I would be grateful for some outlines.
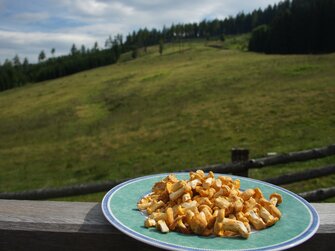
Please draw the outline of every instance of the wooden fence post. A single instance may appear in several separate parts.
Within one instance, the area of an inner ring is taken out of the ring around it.
[[[240,148],[232,148],[231,151],[231,161],[232,163],[241,162],[245,162],[249,160],[249,151],[248,149]],[[241,176],[248,177],[248,169],[247,167],[244,171],[240,172],[236,173]]]

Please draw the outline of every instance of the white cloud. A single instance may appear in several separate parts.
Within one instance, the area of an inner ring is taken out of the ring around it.
[[[32,23],[42,21],[47,19],[50,17],[48,13],[46,12],[23,12],[21,13],[15,14],[15,15],[11,17],[17,21],[19,21],[27,23]]]
[[[28,57],[32,62],[36,62],[38,53],[42,50],[48,53],[52,48],[56,48],[57,55],[65,54],[69,54],[71,43],[72,45],[75,41],[77,45],[82,44],[89,44],[93,45],[95,41],[95,37],[84,34],[74,33],[69,34],[61,33],[32,32],[20,32],[8,31],[0,30],[0,55],[7,55],[1,59],[3,62],[5,58],[13,58],[17,54],[23,57]]]
[[[86,0],[80,1],[82,0],[76,0],[75,2],[74,0],[72,7],[74,7],[76,11],[79,11],[79,13],[88,15],[93,16],[97,16],[104,15],[108,6],[106,3],[100,2],[93,0]]]
[[[109,1],[87,0],[73,0],[71,1],[66,1],[65,3],[72,18],[77,18],[82,19],[95,17],[99,19],[104,18],[104,19],[117,16],[128,16],[134,13],[134,7],[126,5],[122,2],[114,1]]]
[[[124,33],[124,31],[128,29],[128,25],[127,24],[123,24],[113,23],[107,25],[103,23],[100,23],[96,24],[92,24],[70,29],[69,30],[65,29],[63,30],[69,32],[74,32],[80,34],[84,34],[89,35],[93,37],[95,37],[99,39],[106,39],[110,35],[115,35],[119,33]]]
[[[87,47],[92,47],[95,40],[102,46],[106,37],[120,33],[125,35],[139,28],[156,28],[161,29],[164,25],[169,26],[173,23],[199,22],[205,18],[209,19],[218,18],[222,19],[230,15],[235,15],[241,11],[247,12],[260,7],[264,8],[280,0],[256,0],[252,1],[224,0],[182,0],[122,0],[32,0],[28,1],[12,0],[0,0],[0,59],[3,63],[5,58],[13,58],[16,53],[23,57],[28,56],[31,61],[35,61],[38,54],[42,49],[48,51],[55,47],[58,54],[68,53],[73,42],[79,46],[83,44]]]
[[[67,43],[75,41],[78,41],[78,43],[83,43],[90,42],[94,41],[94,38],[86,35],[84,34],[73,34],[55,33],[33,32],[21,32],[5,31],[1,31],[0,29],[0,40],[4,41],[5,40],[10,40],[11,44],[22,45],[29,43],[30,44],[34,44],[38,45],[46,43],[46,42]]]

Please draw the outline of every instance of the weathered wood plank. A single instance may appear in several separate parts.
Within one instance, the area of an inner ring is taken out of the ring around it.
[[[72,185],[56,188],[45,188],[29,190],[16,192],[0,192],[0,199],[6,199],[27,200],[40,200],[54,198],[73,196],[80,195],[89,194],[98,192],[107,191],[119,184],[128,180],[129,179],[123,179],[121,180],[115,180],[96,182],[89,183]]]
[[[328,156],[335,155],[335,144],[333,144],[328,146],[320,148],[316,148],[312,149],[288,153],[265,157],[257,159],[250,159],[249,161],[239,162],[238,163],[220,164],[213,165],[206,167],[201,167],[205,171],[210,171],[221,173],[236,173],[245,171],[246,169],[255,168],[261,168],[265,167],[293,162],[305,161],[313,159],[323,158]]]
[[[267,157],[262,158],[252,161],[250,168],[261,168],[267,166],[282,164],[288,163],[292,162],[305,161],[313,159],[322,158],[333,155],[335,155],[335,144],[333,144],[326,147],[312,149],[295,152],[294,152]]]
[[[8,251],[15,250],[150,250],[159,250],[155,248],[139,242],[122,233],[112,226],[104,217],[101,210],[100,204],[96,203],[65,202],[35,201],[0,200],[0,250]]]
[[[280,185],[287,184],[310,179],[320,177],[326,176],[335,173],[335,165],[328,165],[330,166],[320,167],[318,168],[305,170],[293,173],[287,174],[271,178],[269,178],[263,181],[265,181],[273,184]]]
[[[335,196],[335,185],[334,187],[324,188],[313,190],[298,194],[307,200],[307,201],[314,202],[322,200],[333,197]]]
[[[0,229],[20,230],[29,231],[41,231],[64,232],[70,232],[75,233],[79,232],[88,233],[116,233],[116,229],[114,229],[104,217],[100,208],[100,204],[96,203],[68,202],[38,201],[27,201],[5,200],[0,200]]]
[[[159,250],[159,249],[146,245],[127,236],[116,229],[104,218],[99,203],[65,202],[39,201],[0,200],[0,250],[109,250],[113,249],[118,250]],[[313,203],[320,216],[321,224],[316,235],[311,239],[293,250],[304,250],[314,247],[318,247],[318,251],[322,250],[326,250],[325,244],[335,246],[335,203]]]

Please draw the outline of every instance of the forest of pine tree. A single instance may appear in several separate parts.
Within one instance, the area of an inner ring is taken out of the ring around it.
[[[282,2],[278,7],[276,14],[271,22],[257,27],[252,31],[252,35],[249,44],[249,50],[253,51],[269,53],[290,54],[328,53],[335,51],[335,0],[294,0]]]
[[[258,52],[273,53],[326,53],[335,51],[335,0],[288,0],[271,5],[264,9],[258,9],[246,14],[242,12],[224,19],[204,20],[198,23],[173,24],[160,30],[143,28],[128,34],[124,42],[122,35],[118,34],[113,39],[110,35],[106,40],[104,49],[100,49],[96,42],[91,50],[82,45],[79,50],[74,43],[71,48],[69,55],[54,57],[55,48],[50,49],[52,56],[47,59],[45,51],[41,50],[38,56],[38,63],[32,64],[25,58],[22,62],[18,54],[11,60],[7,59],[0,67],[0,92],[29,83],[61,77],[81,71],[117,62],[122,53],[131,51],[134,58],[137,56],[138,48],[144,48],[144,52],[148,46],[178,41],[185,39],[222,39],[226,35],[231,35],[251,32],[251,38],[249,42],[249,50]]]

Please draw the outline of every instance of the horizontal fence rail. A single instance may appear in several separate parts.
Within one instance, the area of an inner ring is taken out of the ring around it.
[[[0,251],[43,250],[51,251],[56,250],[68,251],[85,250],[136,250],[157,251],[162,250],[138,241],[122,233],[111,225],[105,218],[102,212],[100,203],[68,202],[38,201],[0,200]],[[320,226],[316,233],[312,238],[300,245],[291,249],[295,251],[302,250],[331,250],[335,245],[335,203],[312,203],[320,217]]]
[[[274,184],[279,185],[288,184],[300,181],[302,181],[314,178],[326,176],[331,174],[335,174],[335,165],[332,165],[324,167],[307,170],[302,171],[290,174],[287,174],[271,178],[265,179],[264,181]]]
[[[5,199],[28,200],[41,200],[45,199],[65,197],[95,193],[100,192],[107,191],[113,187],[129,179],[124,179],[122,180],[116,180],[93,183],[89,183],[69,186],[58,188],[45,188],[33,190],[24,191],[20,192],[4,192],[0,193],[0,199]]]
[[[240,162],[234,162],[226,164],[217,164],[178,171],[183,172],[195,171],[201,169],[206,172],[211,171],[219,173],[230,173],[245,176],[250,168],[261,168],[269,166],[288,163],[298,161],[303,161],[335,155],[335,143],[326,147],[288,153],[256,159],[246,160],[242,157]],[[123,179],[121,180],[113,180],[67,186],[59,188],[46,188],[17,192],[0,192],[0,199],[38,200],[74,196],[107,191],[113,187],[129,179]],[[278,185],[291,183],[299,181],[327,175],[335,173],[335,169],[334,165],[329,166],[316,169],[307,170],[300,172],[289,174],[267,179],[265,181]],[[249,154],[249,152],[243,151],[242,152]],[[325,193],[328,195],[331,193]]]
[[[231,173],[242,172],[251,168],[262,168],[268,166],[290,163],[292,162],[305,161],[313,159],[328,157],[328,156],[335,155],[335,143],[326,147],[294,152],[272,156],[256,159],[252,159],[247,161],[225,164],[220,164],[212,165],[202,168],[203,170],[208,171],[212,170],[213,171],[223,173]]]
[[[314,202],[326,199],[335,196],[335,185],[334,187],[324,188],[311,191],[300,193],[300,196],[311,202]]]

